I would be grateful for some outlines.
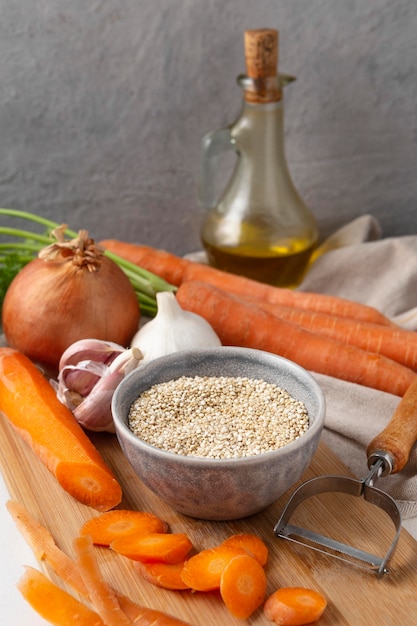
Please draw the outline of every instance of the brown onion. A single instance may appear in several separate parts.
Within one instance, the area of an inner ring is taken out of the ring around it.
[[[105,255],[101,247],[96,246],[86,231],[80,231],[78,238],[64,242],[63,232],[67,226],[63,225],[53,232],[58,241],[40,252],[39,257],[28,263],[13,280],[5,296],[2,312],[3,332],[9,345],[22,352],[34,361],[57,370],[62,352],[77,340],[89,338],[100,339],[127,346],[138,329],[140,314],[139,304],[134,290],[129,280],[119,266]]]

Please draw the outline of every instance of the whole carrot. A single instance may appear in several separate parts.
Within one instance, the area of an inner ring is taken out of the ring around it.
[[[402,396],[417,375],[414,371],[382,355],[372,353],[350,345],[344,344],[328,337],[320,336],[283,320],[251,303],[205,283],[196,281],[182,284],[177,292],[177,297],[182,307],[202,316],[210,323],[224,345],[229,345],[253,348],[268,351],[285,357],[312,371]]]
[[[107,250],[157,275],[173,285],[179,286],[185,282],[194,281],[202,281],[222,289],[229,293],[244,297],[250,296],[269,302],[333,314],[358,320],[363,320],[384,325],[392,325],[391,321],[375,308],[351,300],[329,295],[296,291],[290,289],[276,287],[188,260],[162,250],[112,239],[100,242]]]
[[[382,354],[412,369],[417,371],[417,332],[408,330],[395,326],[385,326],[364,321],[358,321],[330,314],[310,311],[296,307],[285,306],[250,298],[252,303],[284,320],[295,324],[317,334],[326,336],[348,344],[354,345],[367,351]]]
[[[100,511],[106,511],[116,506],[121,501],[122,493],[121,488],[108,466],[67,407],[59,401],[53,388],[37,367],[26,356],[11,348],[0,348],[0,410],[8,419],[23,439],[67,492],[79,501]]]

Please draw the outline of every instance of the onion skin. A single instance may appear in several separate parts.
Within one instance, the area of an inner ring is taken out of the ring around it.
[[[70,258],[50,260],[36,258],[25,266],[15,277],[6,293],[2,311],[2,327],[8,344],[23,353],[35,362],[56,371],[62,354],[74,341],[92,337],[127,346],[139,328],[140,310],[135,291],[123,271],[109,258],[102,256],[98,268],[92,272],[87,265],[74,265]]]

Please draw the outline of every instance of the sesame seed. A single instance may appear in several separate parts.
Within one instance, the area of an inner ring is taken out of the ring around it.
[[[276,385],[261,380],[242,377],[190,377],[184,376],[164,383],[156,384],[144,392],[132,403],[129,414],[129,426],[132,432],[146,442],[163,450],[182,455],[218,459],[254,456],[277,449],[295,440],[309,428],[308,412],[304,404]]]

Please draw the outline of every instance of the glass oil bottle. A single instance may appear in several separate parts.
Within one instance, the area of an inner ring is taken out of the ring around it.
[[[228,127],[207,134],[202,140],[202,163],[199,185],[199,202],[207,211],[201,230],[201,239],[210,264],[215,267],[274,285],[293,288],[301,282],[311,255],[317,243],[318,233],[315,218],[298,193],[292,181],[286,161],[284,145],[283,94],[284,85],[295,79],[278,74],[278,33],[274,28],[245,31],[245,54],[247,75],[237,77],[243,92],[243,106],[238,119]],[[234,170],[220,198],[215,197],[215,179],[220,153],[233,150],[236,156]]]

